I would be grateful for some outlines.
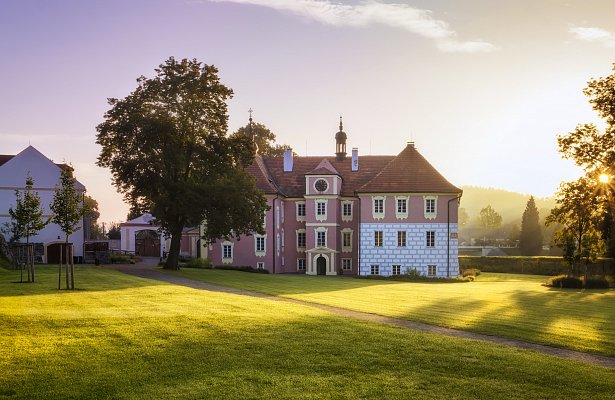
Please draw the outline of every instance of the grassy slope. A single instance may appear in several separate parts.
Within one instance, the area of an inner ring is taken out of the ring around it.
[[[351,321],[313,308],[241,296],[201,291],[141,279],[94,267],[78,268],[76,276],[79,291],[55,291],[56,269],[42,267],[36,284],[14,284],[15,272],[0,270],[0,399],[46,399],[257,398],[337,398],[506,399],[603,399],[615,393],[615,371],[479,342],[447,338],[364,322]]]
[[[473,283],[419,283],[290,275],[270,275],[252,274],[230,271],[184,269],[177,273],[184,276],[223,285],[377,314],[424,322],[478,332],[615,356],[615,291],[587,291],[550,289],[541,286],[547,277],[525,275],[483,274]]]

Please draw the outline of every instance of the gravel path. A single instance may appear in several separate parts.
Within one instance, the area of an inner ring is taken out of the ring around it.
[[[356,311],[299,300],[274,296],[266,294],[231,288],[194,280],[165,273],[153,268],[159,260],[155,259],[146,259],[141,263],[133,265],[121,265],[117,264],[110,267],[119,271],[133,275],[197,289],[241,295],[256,297],[276,301],[298,304],[312,307],[327,311],[338,315],[359,320],[374,322],[453,337],[485,341],[517,348],[531,350],[544,354],[582,362],[588,364],[615,369],[615,358],[565,349],[500,337],[465,331],[401,319]]]

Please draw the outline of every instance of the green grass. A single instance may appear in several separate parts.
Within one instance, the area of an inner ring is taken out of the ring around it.
[[[474,282],[458,283],[396,282],[392,281],[295,275],[259,275],[213,270],[182,270],[177,273],[183,276],[222,285],[376,314],[433,324],[481,333],[518,339],[577,350],[615,356],[615,290],[564,290],[542,287],[547,277],[531,275],[483,273]]]
[[[615,371],[482,342],[450,338],[339,317],[315,308],[251,297],[197,290],[138,278],[97,267],[77,267],[75,292],[54,290],[57,277],[55,268],[39,266],[37,283],[15,284],[15,271],[0,271],[0,399],[181,399],[228,398],[254,399],[269,398],[292,399],[388,399],[409,398],[436,399],[606,399],[615,394]]]

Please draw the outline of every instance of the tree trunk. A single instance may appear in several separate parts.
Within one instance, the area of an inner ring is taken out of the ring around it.
[[[182,228],[173,230],[175,231],[171,233],[171,243],[166,262],[165,261],[164,269],[179,270],[179,257],[181,242],[181,238]]]

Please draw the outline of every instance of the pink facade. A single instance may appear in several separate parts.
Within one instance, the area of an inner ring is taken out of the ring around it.
[[[409,239],[422,243],[422,229],[438,230],[438,248],[434,253],[442,254],[442,243],[446,242],[448,254],[446,271],[450,271],[450,260],[457,255],[456,241],[441,239],[442,231],[446,236],[456,232],[458,200],[462,192],[443,178],[410,144],[397,156],[359,156],[354,149],[352,159],[345,156],[346,134],[341,130],[335,135],[338,141],[336,157],[293,157],[288,151],[283,158],[264,158],[257,156],[254,163],[248,170],[256,179],[256,186],[265,193],[270,207],[265,216],[265,235],[244,236],[237,240],[228,241],[220,239],[209,246],[208,256],[214,265],[248,266],[265,269],[273,273],[305,273],[314,275],[363,274],[370,268],[374,271],[371,231],[376,226],[388,235],[396,229],[406,229]],[[393,249],[390,253],[399,253],[410,267],[410,242],[405,250]],[[429,263],[429,250],[419,252],[425,261]],[[382,200],[382,207],[374,210],[374,199]],[[383,258],[389,263],[397,262],[388,254]],[[371,267],[361,260],[371,255]]]

